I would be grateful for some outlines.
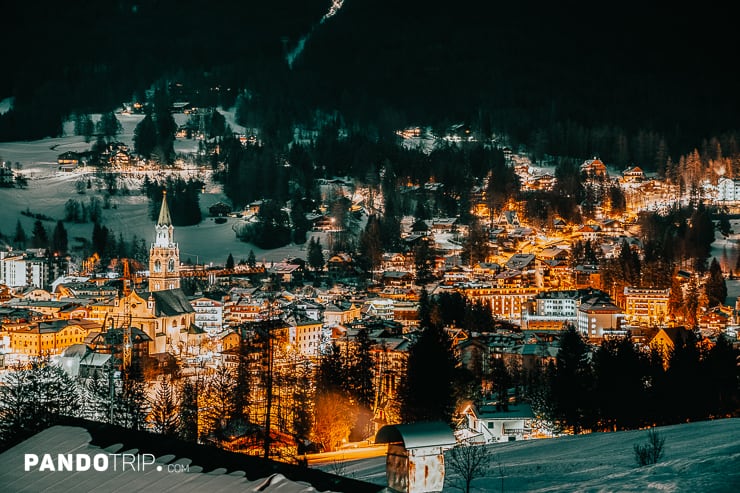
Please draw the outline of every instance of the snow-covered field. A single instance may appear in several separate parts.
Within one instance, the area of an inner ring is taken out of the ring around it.
[[[66,151],[84,151],[91,147],[81,136],[74,136],[72,122],[65,124],[65,136],[25,142],[0,143],[0,160],[12,162],[12,168],[29,178],[29,185],[26,189],[0,188],[0,233],[12,237],[19,219],[27,235],[30,237],[35,219],[19,214],[26,210],[47,215],[57,220],[64,218],[64,204],[71,198],[87,202],[92,195],[96,195],[95,188],[82,195],[76,193],[75,182],[81,178],[93,177],[92,170],[67,173],[57,171],[57,156]],[[179,244],[183,262],[190,258],[193,262],[223,264],[230,252],[237,261],[247,258],[250,250],[254,251],[258,261],[278,261],[291,256],[305,258],[304,246],[293,245],[266,251],[237,239],[232,227],[240,219],[230,218],[223,224],[216,224],[207,214],[208,207],[219,201],[227,201],[220,185],[209,182],[199,201],[205,219],[200,225],[175,228],[175,239]],[[131,195],[119,195],[112,197],[113,208],[103,210],[103,223],[118,236],[120,232],[129,241],[134,234],[151,242],[154,236],[154,225],[147,215],[147,199],[138,193],[138,179],[127,179],[129,188],[137,192]],[[132,146],[133,130],[144,115],[116,114],[124,129],[117,139]],[[70,245],[75,246],[74,237],[91,238],[93,225],[66,223]],[[189,152],[197,149],[197,140],[178,139],[175,143],[176,152]],[[233,111],[222,111],[227,121],[236,132],[243,132],[245,128],[235,125]],[[180,124],[186,121],[187,115],[175,114],[176,123]],[[323,245],[327,244],[323,234],[314,233]],[[45,221],[44,224],[49,231],[55,226],[55,222]],[[93,115],[93,121],[99,120],[99,115]],[[20,163],[21,167],[17,168],[15,163]]]
[[[676,492],[740,492],[740,418],[683,424],[656,428],[665,437],[664,456],[656,465],[637,467],[634,457],[633,445],[645,443],[647,431],[641,430],[505,443],[488,446],[490,461],[487,476],[473,480],[471,492],[571,492],[578,491],[601,492],[638,492],[653,491]],[[343,463],[341,470],[343,475],[385,485],[385,457]],[[459,491],[457,478],[447,470],[444,491]],[[321,467],[328,471],[338,468],[336,464]],[[503,491],[501,480],[503,473]]]

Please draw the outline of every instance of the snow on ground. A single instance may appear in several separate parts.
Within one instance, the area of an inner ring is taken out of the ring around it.
[[[72,121],[64,124],[64,136],[23,142],[0,143],[0,158],[4,161],[11,161],[13,169],[29,178],[29,185],[26,189],[0,188],[0,233],[10,237],[14,234],[17,220],[21,222],[27,236],[30,237],[35,219],[19,214],[27,209],[53,218],[55,222],[43,221],[48,231],[54,228],[56,220],[64,218],[64,204],[71,198],[87,203],[91,196],[103,197],[94,188],[81,195],[76,193],[75,182],[80,179],[94,179],[94,170],[88,169],[70,173],[58,172],[56,159],[61,152],[89,150],[91,144],[84,141],[84,137],[73,135]],[[175,239],[179,244],[183,262],[189,258],[194,262],[224,264],[230,252],[237,261],[247,258],[251,249],[259,261],[276,262],[288,257],[306,258],[305,245],[290,245],[272,250],[262,250],[251,244],[238,241],[232,227],[242,220],[230,217],[225,224],[216,224],[208,215],[208,207],[219,201],[227,201],[220,185],[209,181],[206,186],[206,192],[199,197],[204,220],[200,225],[175,228]],[[120,232],[128,241],[134,234],[148,241],[154,240],[154,224],[148,215],[148,200],[138,193],[139,180],[127,178],[127,184],[134,194],[112,196],[112,208],[103,210],[103,222],[117,237]],[[117,140],[133,146],[133,130],[144,115],[116,114],[124,129]],[[65,223],[71,247],[76,246],[75,237],[91,239],[93,223],[79,224]],[[198,148],[197,140],[177,139],[174,148],[179,152],[189,152]],[[228,122],[236,132],[245,130],[233,122],[233,112],[223,111]],[[327,241],[325,233],[311,233],[326,247]],[[174,114],[175,120],[179,125],[187,121],[188,115]],[[101,118],[98,114],[92,116],[94,123]],[[194,171],[183,171],[185,179]]]
[[[12,109],[14,101],[14,98],[10,97],[0,100],[0,114],[3,114]]]
[[[636,467],[633,447],[646,441],[647,430],[640,430],[504,443],[488,446],[490,460],[487,475],[473,481],[471,492],[501,492],[501,470],[505,492],[569,492],[578,491],[601,492],[642,492],[649,491],[736,492],[740,490],[740,419],[734,418],[677,425],[655,428],[665,437],[664,456],[656,465]],[[341,471],[342,475],[379,484],[385,485],[385,456],[351,462],[325,465],[320,469]],[[444,491],[460,491],[455,488],[457,477],[447,469]]]

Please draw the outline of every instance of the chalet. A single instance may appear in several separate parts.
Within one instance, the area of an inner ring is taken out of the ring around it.
[[[725,331],[728,325],[730,325],[732,320],[732,311],[727,309],[728,307],[716,306],[701,315],[698,319],[698,323],[701,333],[709,336],[713,336]]]
[[[599,158],[595,158],[591,160],[587,160],[582,164],[580,168],[582,173],[586,174],[590,178],[608,178],[608,172],[606,166]]]
[[[275,262],[267,270],[268,273],[277,276],[283,283],[291,283],[302,278],[302,267],[301,265],[285,262]]]
[[[499,264],[487,262],[480,262],[473,267],[473,274],[478,277],[489,279],[493,278],[495,275],[501,271],[501,267]]]
[[[458,221],[457,218],[451,217],[453,218],[434,218],[432,221],[432,226],[431,228],[434,233],[451,233],[456,226]]]
[[[605,233],[617,233],[624,234],[624,226],[622,222],[617,219],[608,218],[601,221],[600,226],[601,231]]]
[[[111,152],[109,159],[109,164],[114,167],[121,168],[126,168],[131,165],[131,157],[130,153],[127,148],[118,148]]]
[[[328,273],[330,278],[335,279],[355,274],[354,267],[354,261],[350,254],[344,253],[337,253],[328,259],[327,266]]]
[[[539,341],[527,342],[516,349],[520,357],[518,366],[527,372],[534,372],[541,368],[545,368],[551,363],[555,366],[559,349],[558,343],[551,341]]]
[[[515,254],[509,258],[505,265],[507,269],[514,270],[519,270],[521,271],[535,268],[535,255],[531,254]]]
[[[661,350],[664,355],[669,355],[677,345],[684,344],[690,336],[690,331],[684,327],[680,326],[676,327],[661,327],[648,344],[652,347]]]
[[[220,217],[225,216],[231,213],[232,209],[229,205],[219,201],[208,208],[209,214],[213,217]]]
[[[502,212],[499,216],[497,223],[498,225],[507,229],[515,228],[521,226],[521,224],[516,211],[511,210],[507,210]]]
[[[67,151],[67,152],[60,154],[57,159],[58,169],[61,171],[68,172],[72,171],[77,168],[80,164],[80,154],[76,152],[72,151]]]
[[[401,324],[405,328],[417,326],[419,322],[418,312],[419,308],[419,303],[412,301],[395,301],[393,308],[393,320]]]
[[[353,303],[345,302],[328,303],[323,313],[324,322],[327,326],[340,325],[361,318],[361,308]]]
[[[537,257],[544,261],[558,260],[562,261],[566,261],[569,255],[567,250],[556,247],[552,247],[541,250],[537,255]]]
[[[573,238],[578,238],[584,241],[589,240],[596,240],[599,236],[601,232],[600,226],[595,224],[585,224],[576,229],[572,234]]]
[[[626,182],[638,182],[644,180],[645,176],[643,171],[639,166],[635,166],[626,169],[622,172],[623,180]]]
[[[413,255],[406,255],[403,253],[395,252],[397,253],[387,253],[383,255],[382,266],[383,270],[394,271],[405,271],[410,270],[413,266]]]
[[[243,214],[245,216],[250,216],[258,214],[263,203],[263,200],[256,200],[244,207]]]
[[[482,444],[522,440],[531,438],[534,415],[531,408],[528,404],[511,404],[507,406],[484,405],[477,407],[472,404],[468,404],[463,412],[467,422],[467,428],[475,432],[469,441]]]
[[[385,286],[406,287],[410,287],[413,283],[413,276],[410,272],[398,271],[384,271],[382,275],[381,281]]]
[[[364,315],[370,317],[375,317],[386,320],[394,320],[394,301],[390,299],[375,298],[365,301],[361,310]]]
[[[553,190],[557,181],[554,175],[550,174],[543,174],[531,178],[528,183],[529,187],[534,190],[544,190],[549,191]]]
[[[269,309],[269,304],[268,300],[264,299],[255,298],[251,296],[238,296],[224,303],[224,320],[227,325],[234,326],[253,321],[259,320],[265,317]]]

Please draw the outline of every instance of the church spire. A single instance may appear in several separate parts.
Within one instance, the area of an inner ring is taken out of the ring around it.
[[[163,193],[163,198],[157,224],[159,226],[171,226],[172,224],[166,198],[166,189]]]
[[[179,273],[180,263],[179,247],[174,240],[174,228],[167,203],[166,192],[164,192],[158,220],[155,226],[156,236],[150,250],[149,266],[150,268],[149,291],[160,291],[180,288],[180,277]]]

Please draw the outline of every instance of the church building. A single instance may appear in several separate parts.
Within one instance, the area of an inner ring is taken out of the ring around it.
[[[177,355],[195,353],[205,338],[205,332],[195,324],[195,311],[181,287],[180,278],[180,254],[178,245],[174,241],[174,231],[167,203],[165,191],[155,231],[155,240],[150,249],[149,268],[149,291],[138,293],[133,289],[118,300],[112,314],[118,326],[128,320],[131,325],[144,331],[151,339],[149,353],[154,354],[167,352]]]

